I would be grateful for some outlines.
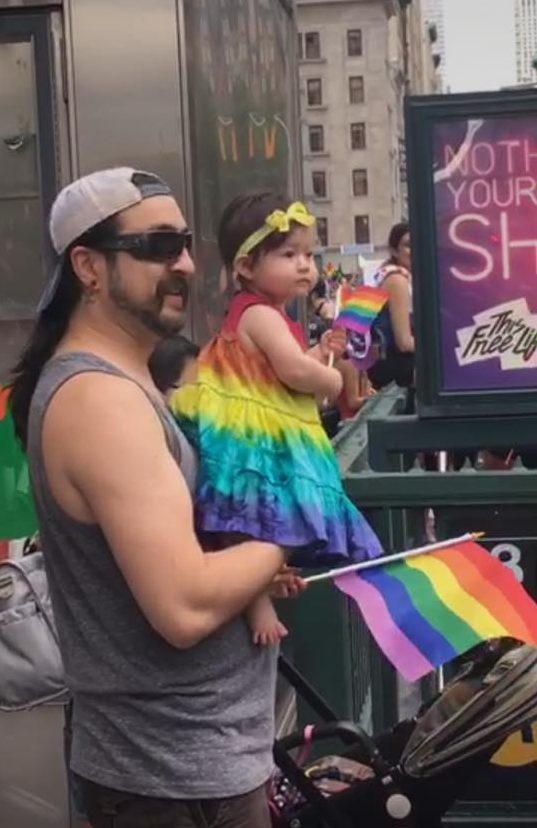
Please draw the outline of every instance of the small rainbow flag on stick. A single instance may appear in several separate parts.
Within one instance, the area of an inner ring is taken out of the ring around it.
[[[478,644],[492,638],[511,637],[537,647],[537,605],[527,593],[511,571],[475,541],[475,534],[461,538],[325,573],[307,580],[317,580],[330,576],[338,588],[355,601],[379,647],[406,680],[415,681]]]
[[[354,361],[358,369],[365,371],[376,361],[377,357],[372,346],[372,326],[388,300],[389,296],[388,292],[378,288],[363,285],[356,288],[350,288],[343,286],[339,289],[336,304],[336,318],[333,326],[343,328],[349,332],[349,339],[347,347],[348,356]]]
[[[15,435],[14,427],[9,406],[9,388],[0,388],[0,540],[13,540],[25,538],[34,534],[37,528],[37,521],[30,489],[30,483],[26,457],[20,444]]]
[[[335,325],[357,333],[365,335],[369,333],[374,322],[388,300],[389,296],[388,292],[379,288],[362,285],[356,288],[348,288],[344,286],[340,288],[339,311]]]

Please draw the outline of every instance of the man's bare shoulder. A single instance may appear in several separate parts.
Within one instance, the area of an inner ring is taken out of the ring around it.
[[[113,411],[118,405],[122,406],[126,404],[144,408],[151,406],[146,394],[137,382],[126,376],[121,376],[100,371],[86,371],[75,375],[64,382],[55,394],[51,403],[56,408],[77,408],[79,415],[101,413]]]
[[[72,438],[78,441],[105,442],[117,440],[119,445],[136,434],[157,434],[163,437],[157,414],[146,393],[136,382],[126,377],[95,371],[91,371],[78,374],[67,381],[59,388],[51,401],[45,419],[45,430],[67,442]]]

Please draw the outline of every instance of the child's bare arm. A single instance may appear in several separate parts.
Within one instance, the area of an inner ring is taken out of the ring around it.
[[[337,397],[342,387],[342,379],[338,371],[323,364],[304,353],[292,335],[284,320],[277,311],[264,305],[256,305],[245,310],[239,324],[238,331],[241,340],[264,353],[281,382],[298,392],[316,394],[332,397]]]

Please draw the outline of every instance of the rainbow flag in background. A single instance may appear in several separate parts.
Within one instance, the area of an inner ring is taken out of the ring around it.
[[[332,262],[330,262],[324,267],[323,272],[323,276],[326,278],[331,279],[337,272],[337,270],[335,266]]]
[[[25,453],[15,435],[14,427],[9,408],[9,388],[0,388],[0,540],[15,540],[31,536],[37,529],[37,520],[30,488],[29,476]]]
[[[537,647],[537,605],[516,579],[513,573],[485,549],[473,541],[464,542],[384,565],[381,558],[377,567],[335,577],[334,584],[356,602],[375,640],[386,656],[406,680],[415,681],[478,644],[492,638],[508,636]]]
[[[340,289],[340,308],[336,322],[338,326],[363,335],[369,334],[373,323],[388,300],[389,296],[388,292],[379,288],[363,285],[356,288],[348,288],[344,286]]]

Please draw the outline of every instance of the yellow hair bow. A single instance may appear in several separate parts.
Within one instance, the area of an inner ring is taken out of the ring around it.
[[[274,232],[287,233],[291,230],[291,222],[295,222],[303,226],[308,227],[312,226],[316,220],[303,203],[297,201],[291,204],[286,211],[279,209],[272,212],[265,220],[263,226],[248,237],[240,247],[235,257],[235,261],[247,255],[265,239]]]

